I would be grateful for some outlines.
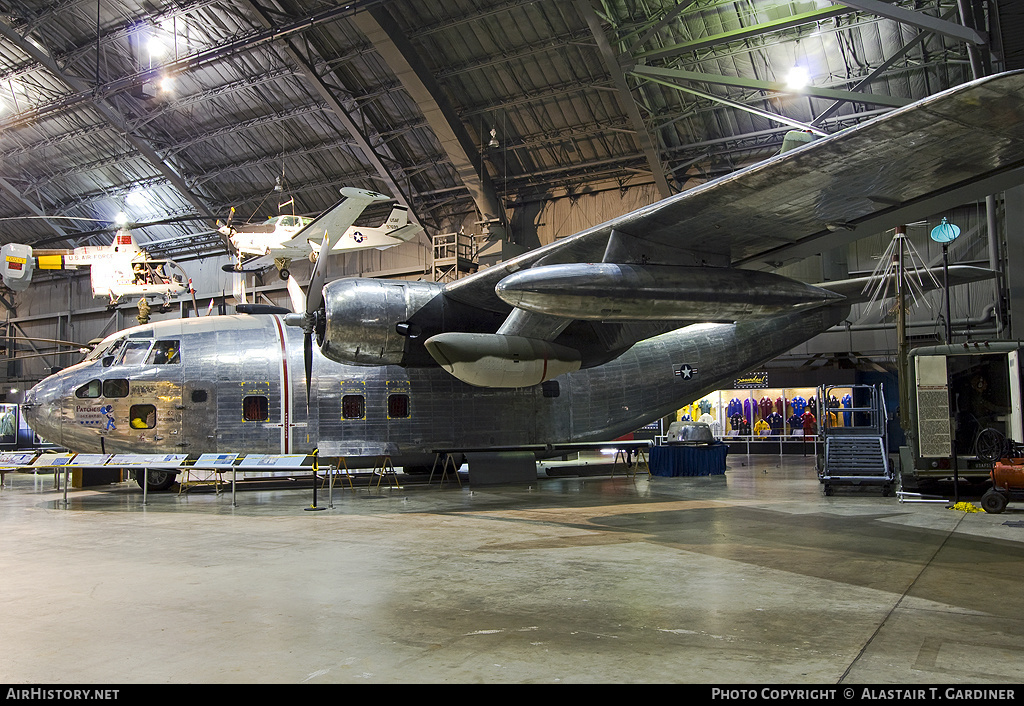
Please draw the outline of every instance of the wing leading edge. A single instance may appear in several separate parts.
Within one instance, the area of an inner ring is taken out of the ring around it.
[[[447,285],[446,296],[495,311],[509,310],[494,289],[503,278],[522,269],[553,264],[596,262],[682,266],[741,266],[760,269],[768,262],[778,265],[911,221],[906,209],[918,206],[918,212],[936,197],[963,197],[959,204],[1024,181],[1024,70],[996,75],[958,86],[833,135],[647,206]]]

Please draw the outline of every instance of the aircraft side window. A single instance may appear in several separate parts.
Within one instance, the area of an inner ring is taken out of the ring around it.
[[[92,380],[81,386],[76,390],[75,395],[77,398],[86,399],[97,398],[100,396],[102,387],[100,380],[96,379],[97,380]]]
[[[266,396],[255,395],[243,397],[243,419],[246,421],[269,421],[269,400]]]
[[[119,363],[125,365],[132,365],[141,364],[145,361],[151,345],[151,341],[128,341],[121,356]]]
[[[109,379],[104,381],[103,380],[102,391],[103,396],[109,398],[120,398],[127,397],[129,392],[129,383],[127,379]]]
[[[410,416],[409,405],[409,397],[405,394],[392,394],[388,396],[388,418],[407,418]]]
[[[176,364],[180,363],[179,340],[157,340],[154,346],[149,359],[150,364]]]
[[[129,419],[130,417],[130,426],[135,429],[148,429],[156,427],[156,409],[154,405],[150,404],[139,404],[130,406]]]
[[[353,395],[344,395],[342,398],[342,419],[365,419],[365,399],[363,395]]]

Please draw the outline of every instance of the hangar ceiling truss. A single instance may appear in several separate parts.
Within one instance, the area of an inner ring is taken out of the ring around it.
[[[1001,67],[997,4],[987,1],[923,0],[819,2],[808,0],[453,0],[443,3],[363,0],[341,5],[323,0],[137,2],[9,0],[0,4],[0,212],[7,240],[97,242],[97,224],[123,208],[135,222],[161,221],[139,232],[139,242],[163,243],[169,254],[214,252],[221,246],[209,223],[235,207],[244,218],[266,219],[289,202],[296,213],[316,214],[333,204],[342,185],[386,191],[434,233],[473,220],[505,224],[518,204],[565,194],[650,184],[652,193],[666,196],[775,153],[791,127],[827,134]],[[809,87],[796,91],[785,86],[786,74],[797,63],[809,69]]]

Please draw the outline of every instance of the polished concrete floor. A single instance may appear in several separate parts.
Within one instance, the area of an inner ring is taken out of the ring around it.
[[[333,502],[321,492],[314,512],[309,489],[239,491],[234,507],[229,493],[150,494],[146,504],[134,483],[69,491],[66,506],[50,475],[9,474],[0,495],[0,573],[4,604],[0,628],[0,683],[91,684],[212,683],[438,683],[965,684],[1020,683],[1024,652],[1024,502],[1000,515],[962,512],[942,503],[905,503],[874,490],[843,489],[825,498],[807,458],[730,455],[725,476],[683,478],[607,476],[542,478],[520,487],[401,486],[334,491]]]

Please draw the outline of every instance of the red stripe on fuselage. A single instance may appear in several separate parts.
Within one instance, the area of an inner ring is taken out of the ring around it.
[[[282,377],[282,388],[281,395],[283,431],[281,452],[285,454],[289,453],[290,439],[290,419],[291,393],[287,352],[284,333],[280,317],[272,316],[277,329],[281,355]]]

